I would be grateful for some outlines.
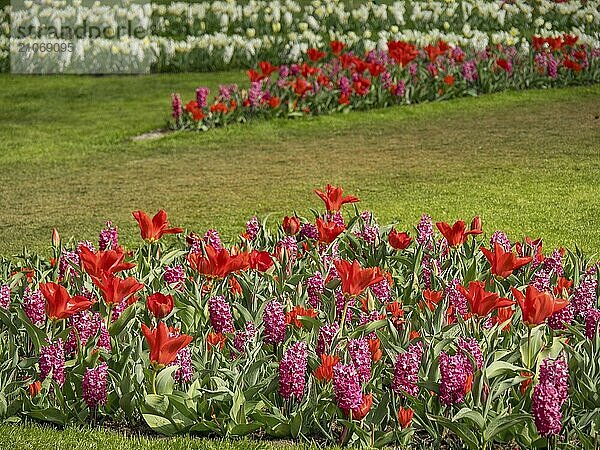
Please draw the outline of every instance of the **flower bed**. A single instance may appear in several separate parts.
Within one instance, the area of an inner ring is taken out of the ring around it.
[[[277,65],[297,62],[309,47],[325,48],[330,40],[340,40],[360,53],[376,49],[382,50],[389,40],[403,40],[422,46],[434,43],[441,39],[452,44],[481,51],[491,45],[527,45],[532,35],[557,36],[565,33],[576,34],[585,45],[598,46],[600,21],[599,2],[595,0],[583,2],[577,1],[472,0],[450,1],[398,1],[388,4],[365,2],[353,8],[340,1],[295,2],[262,0],[247,2],[222,1],[193,3],[173,2],[166,5],[157,3],[108,6],[99,4],[85,6],[76,0],[67,4],[56,0],[48,0],[41,4],[25,2],[26,8],[13,14],[9,21],[10,8],[0,10],[0,67],[9,70],[9,51],[17,52],[21,41],[17,35],[10,41],[10,21],[15,28],[42,25],[58,27],[87,20],[89,26],[116,31],[123,25],[124,18],[133,19],[147,31],[145,37],[130,35],[117,39],[82,40],[71,55],[35,52],[29,55],[33,67],[59,67],[63,70],[82,70],[81,65],[93,66],[113,52],[135,55],[141,64],[152,62],[155,71],[176,71],[221,70],[252,67],[262,60],[268,60]],[[32,45],[48,39],[27,38],[24,42]]]
[[[531,51],[520,52],[514,47],[495,46],[482,51],[465,50],[442,41],[420,48],[403,41],[388,41],[386,51],[370,51],[362,57],[347,49],[341,41],[332,41],[326,52],[313,47],[307,50],[306,60],[299,64],[275,66],[267,61],[261,62],[256,70],[248,70],[250,87],[241,89],[236,85],[220,86],[218,94],[209,102],[209,88],[198,87],[195,98],[183,105],[180,94],[172,94],[172,128],[179,129],[207,130],[219,126],[261,118],[327,114],[331,112],[373,108],[475,95],[511,89],[520,89],[590,83],[600,81],[600,49],[580,44],[578,36],[565,35],[555,38],[532,37]]]
[[[593,448],[600,397],[596,389],[600,382],[598,286],[598,265],[579,253],[561,248],[545,253],[541,240],[512,241],[500,230],[487,236],[478,216],[467,227],[462,220],[450,225],[424,215],[411,233],[378,225],[372,213],[351,207],[360,200],[330,185],[316,192],[325,205],[311,220],[290,216],[271,229],[253,217],[232,247],[225,247],[215,229],[200,235],[171,227],[163,210],[152,219],[139,210],[133,213],[145,243],[130,251],[119,246],[117,228],[109,222],[100,234],[97,250],[91,242],[67,243],[54,231],[52,259],[26,253],[16,262],[3,261],[0,293],[1,411],[4,418],[26,417],[60,424],[113,421],[147,425],[160,434],[191,433],[218,435],[245,435],[260,431],[275,437],[314,438],[366,446],[410,442],[416,433],[432,446],[458,438],[467,448],[480,449],[501,442],[528,448],[545,446],[548,441]]]

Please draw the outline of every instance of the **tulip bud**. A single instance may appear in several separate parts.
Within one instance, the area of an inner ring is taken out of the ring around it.
[[[483,230],[482,229],[482,222],[479,216],[475,216],[472,221],[471,224],[470,230],[473,231]]]
[[[288,235],[295,235],[299,232],[300,228],[300,222],[298,218],[294,216],[292,217],[285,216],[283,220],[283,226],[284,232]]]
[[[403,430],[404,429],[408,427],[409,427],[412,421],[414,413],[412,409],[410,407],[404,408],[405,407],[400,407],[398,411],[398,420]]]
[[[34,398],[36,395],[40,393],[41,389],[42,386],[40,381],[39,380],[32,383],[28,386],[29,393],[31,398]]]
[[[60,237],[58,232],[56,228],[53,228],[52,235],[52,245],[57,248],[60,247]]]
[[[148,296],[147,305],[148,309],[157,319],[161,319],[165,317],[170,314],[174,307],[174,303],[173,299],[171,295],[165,295],[161,293],[155,293],[149,297]]]

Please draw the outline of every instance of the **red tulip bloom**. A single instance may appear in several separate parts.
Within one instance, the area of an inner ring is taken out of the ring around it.
[[[101,280],[94,280],[94,282],[102,292],[105,302],[109,305],[119,305],[123,300],[127,300],[133,297],[133,295],[144,287],[144,284],[132,277],[128,277],[123,279],[111,274],[105,274]]]
[[[142,238],[150,242],[154,242],[160,239],[165,234],[177,234],[183,232],[183,228],[169,228],[169,223],[167,219],[167,213],[163,210],[159,210],[151,220],[145,212],[137,210],[132,213],[139,226]]]
[[[510,320],[514,314],[514,309],[511,307],[500,307],[497,311],[497,315],[492,318],[493,324],[498,325],[502,324]],[[507,331],[510,327],[511,323],[509,322],[503,327],[503,331]]]
[[[500,307],[505,307],[513,305],[514,301],[504,298],[500,298],[498,294],[485,291],[485,283],[481,281],[473,281],[469,283],[468,290],[462,286],[458,286],[458,289],[468,302],[472,313],[480,317],[485,317],[494,310]]]
[[[277,66],[272,65],[270,62],[266,61],[263,61],[259,62],[259,67],[264,77],[269,77],[271,74],[279,69],[279,67]]]
[[[209,278],[225,278],[232,273],[238,271],[247,269],[250,265],[250,258],[248,253],[241,253],[233,256],[227,249],[216,249],[210,245],[205,246],[205,256],[199,253],[193,253],[188,256],[188,261],[190,264],[191,268],[195,270]]]
[[[322,354],[320,356],[321,362],[320,366],[313,372],[314,375],[317,380],[327,382],[332,381],[333,377],[333,367],[340,361],[340,357],[332,355]]]
[[[316,224],[319,235],[319,242],[327,244],[330,244],[346,229],[344,225],[339,225],[333,221],[329,222],[325,222],[320,218],[316,218]]]
[[[296,306],[290,311],[285,315],[285,320],[286,324],[293,324],[298,328],[302,328],[303,326],[302,322],[299,319],[299,317],[306,317],[315,318],[317,315],[317,311],[311,308],[305,308],[300,305]]]
[[[227,338],[224,334],[220,333],[210,332],[207,336],[207,346],[208,350],[210,350],[217,347],[221,350],[223,349],[226,342]]]
[[[295,216],[291,217],[285,216],[283,220],[283,228],[284,232],[288,235],[296,235],[300,230],[300,220],[296,217]]]
[[[333,54],[338,55],[342,52],[346,45],[339,41],[331,41],[330,43],[330,47]]]
[[[494,243],[494,250],[493,252],[483,247],[480,248],[483,253],[491,265],[491,273],[502,278],[506,278],[512,274],[514,270],[516,270],[530,263],[533,258],[528,256],[526,257],[517,257],[512,251],[507,253],[499,243]]]
[[[47,316],[51,319],[65,319],[77,313],[88,309],[94,302],[82,296],[77,296],[71,297],[66,289],[62,286],[52,282],[40,284],[39,288],[46,301],[46,310]]]
[[[254,250],[249,254],[250,268],[262,272],[264,272],[273,266],[274,262],[271,254],[266,251],[262,251]]]
[[[31,398],[33,398],[39,394],[41,392],[42,386],[41,382],[39,380],[32,382],[28,387],[29,393]]]
[[[363,419],[369,412],[372,406],[373,402],[373,398],[372,394],[363,395],[362,402],[360,406],[356,408],[352,409],[352,419],[359,421]]]
[[[335,212],[339,211],[344,204],[357,202],[360,200],[356,197],[351,195],[343,196],[343,188],[339,187],[332,186],[331,184],[327,184],[324,193],[316,188],[315,193],[324,201],[327,211],[331,212]]]
[[[170,336],[167,327],[164,322],[159,322],[158,327],[151,330],[144,323],[140,326],[150,348],[150,361],[155,368],[160,369],[172,363],[175,359],[178,352],[192,341],[192,337],[184,334],[177,336]]]
[[[452,227],[448,223],[442,222],[437,222],[436,225],[439,230],[446,239],[450,247],[458,247],[464,244],[468,235],[474,235],[483,233],[481,230],[474,230],[466,231],[465,221],[459,220]]]
[[[356,297],[362,294],[366,288],[383,280],[384,279],[379,268],[362,268],[357,260],[354,260],[353,263],[343,260],[338,260],[333,262],[341,280],[341,288],[343,293],[347,296],[352,297]]]
[[[559,277],[557,283],[557,284],[554,288],[554,295],[557,297],[568,298],[572,291],[573,282],[563,277]]]
[[[135,264],[123,262],[125,256],[122,248],[118,246],[115,250],[99,251],[95,253],[84,246],[81,246],[79,250],[79,254],[82,266],[85,272],[89,274],[92,279],[102,279],[103,275],[114,274],[121,271],[130,269],[136,266]]]
[[[567,306],[569,302],[565,299],[556,299],[550,292],[540,291],[533,286],[527,286],[525,295],[515,288],[511,286],[511,290],[521,309],[524,323],[529,326],[535,326],[544,322],[549,316]]]
[[[443,291],[423,290],[423,297],[425,301],[425,304],[432,312],[443,298]]]
[[[407,248],[410,244],[412,242],[412,238],[407,234],[409,233],[403,232],[399,233],[394,229],[392,229],[389,235],[388,240],[390,244],[394,249],[399,250],[403,250]]]
[[[471,223],[470,230],[473,234],[480,234],[483,232],[482,229],[482,222],[480,217],[479,216],[475,216],[472,221]]]
[[[414,411],[409,407],[405,408],[404,407],[400,407],[398,411],[398,421],[402,429],[409,427],[412,421],[414,415]]]
[[[173,309],[174,305],[173,299],[171,295],[166,295],[157,292],[148,297],[147,302],[147,308],[157,319],[161,319],[165,317],[170,314]]]
[[[382,356],[382,352],[380,348],[380,340],[377,338],[373,339],[368,339],[369,351],[370,351],[372,360],[374,363],[380,360]]]
[[[406,66],[416,58],[419,54],[418,49],[413,45],[409,43],[401,41],[388,41],[388,50],[389,56],[393,59],[402,67]]]
[[[310,48],[306,52],[310,60],[310,61],[314,62],[318,61],[326,56],[326,53],[318,50],[317,48]]]

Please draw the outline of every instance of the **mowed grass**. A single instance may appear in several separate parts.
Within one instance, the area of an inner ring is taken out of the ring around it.
[[[214,92],[218,83],[245,82],[242,72],[208,74],[176,74],[135,77],[88,77],[58,76],[36,77],[0,76],[0,255],[14,254],[23,246],[44,251],[49,248],[52,227],[57,227],[63,237],[95,240],[103,222],[110,219],[118,225],[123,242],[133,246],[140,240],[131,211],[166,209],[172,224],[202,233],[209,227],[217,227],[225,237],[234,238],[253,214],[272,214],[272,223],[295,211],[308,217],[310,208],[322,208],[312,190],[331,182],[362,198],[358,207],[373,210],[382,223],[397,222],[400,228],[412,228],[424,211],[437,220],[452,221],[480,214],[487,234],[502,228],[512,238],[543,237],[546,247],[578,245],[589,253],[600,251],[600,182],[600,86],[504,93],[482,97],[311,118],[253,123],[200,133],[180,132],[152,141],[132,142],[131,137],[164,126],[170,113],[170,92],[180,91],[185,101],[193,98],[196,86],[207,85]]]

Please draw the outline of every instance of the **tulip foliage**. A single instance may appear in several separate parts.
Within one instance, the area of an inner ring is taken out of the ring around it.
[[[12,421],[26,418],[58,424],[109,423],[148,427],[161,434],[187,433],[214,436],[267,436],[303,440],[316,438],[347,445],[367,446],[408,445],[415,440],[435,447],[454,444],[475,450],[510,443],[526,449],[555,444],[593,447],[600,421],[600,351],[598,295],[598,265],[576,250],[545,251],[540,240],[511,241],[504,232],[487,230],[478,216],[471,222],[435,223],[425,214],[414,229],[379,225],[371,212],[359,212],[359,199],[329,185],[314,198],[321,207],[309,218],[288,215],[278,224],[251,219],[238,238],[226,246],[215,229],[198,234],[171,227],[163,210],[152,218],[139,210],[134,213],[140,228],[140,246],[134,249],[121,248],[114,225],[102,229],[97,247],[89,242],[64,242],[53,232],[53,258],[24,252],[17,260],[2,260],[0,276],[0,416]]]

